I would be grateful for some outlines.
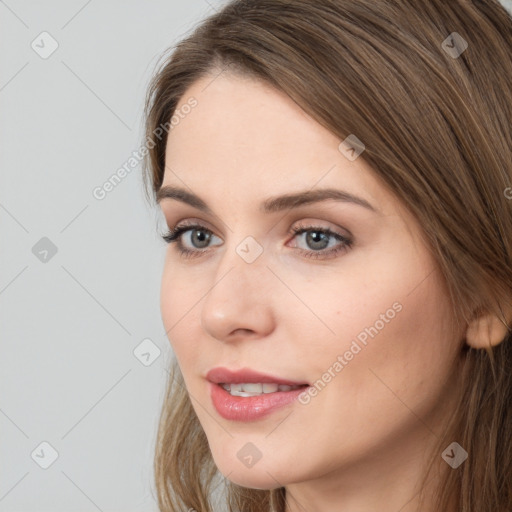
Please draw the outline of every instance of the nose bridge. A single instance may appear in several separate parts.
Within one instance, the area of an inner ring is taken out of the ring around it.
[[[266,266],[268,259],[263,246],[255,237],[248,235],[241,239],[232,233],[232,240],[225,242],[225,249],[219,258],[219,262],[215,278],[215,282],[220,284],[220,281],[225,279],[232,280],[232,286],[239,290],[246,289],[250,296],[257,297],[262,291],[267,279],[268,270]],[[241,294],[245,296],[248,294]]]
[[[203,303],[201,314],[202,327],[212,336],[218,339],[226,339],[236,329],[250,330],[262,335],[269,332],[272,327],[272,314],[271,293],[268,287],[270,282],[262,245],[257,242],[253,237],[245,237],[242,241],[236,244],[231,244],[220,257],[214,279]]]

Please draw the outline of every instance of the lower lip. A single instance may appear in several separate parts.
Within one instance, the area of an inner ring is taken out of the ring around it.
[[[266,416],[277,409],[282,407],[296,400],[299,395],[307,389],[307,387],[303,387],[288,391],[279,391],[251,397],[243,397],[233,396],[221,386],[217,384],[209,382],[210,388],[210,394],[213,404],[220,416],[228,420],[239,421],[251,421],[259,419]]]

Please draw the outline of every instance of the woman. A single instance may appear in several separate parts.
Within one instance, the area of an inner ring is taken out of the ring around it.
[[[146,163],[148,181],[170,230],[162,235],[169,244],[163,275],[161,300],[163,321],[176,358],[162,412],[156,450],[155,471],[160,511],[212,511],[216,483],[226,483],[228,510],[259,511],[508,511],[512,510],[512,352],[510,330],[512,319],[512,128],[512,19],[498,1],[247,0],[232,2],[206,20],[171,53],[150,84],[146,108],[146,136],[153,141]]]

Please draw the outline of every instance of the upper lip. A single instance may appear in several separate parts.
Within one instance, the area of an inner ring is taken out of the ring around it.
[[[274,383],[284,385],[296,386],[299,385],[308,385],[307,382],[294,381],[263,373],[247,368],[237,370],[233,370],[223,367],[214,367],[207,373],[206,378],[213,383],[220,384],[220,383],[227,384],[236,383],[234,384],[245,383]]]

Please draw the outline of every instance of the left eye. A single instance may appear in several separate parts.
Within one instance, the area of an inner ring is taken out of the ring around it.
[[[299,235],[306,235],[305,237],[303,236],[302,238],[308,245],[314,249],[322,250],[328,247],[330,239],[331,241],[335,240],[346,241],[346,239],[335,233],[330,230],[323,228],[295,228],[292,230],[298,238]]]
[[[350,238],[324,227],[306,226],[293,227],[291,231],[297,238],[301,235],[307,235],[303,239],[311,249],[298,249],[300,253],[307,257],[318,258],[324,258],[329,255],[336,254],[342,250],[350,248],[353,242]],[[214,235],[211,230],[198,224],[193,225],[182,225],[169,230],[170,231],[161,237],[168,243],[176,242],[177,248],[182,255],[186,257],[198,256],[207,251],[208,245]],[[182,239],[183,235],[190,232],[190,239],[192,248],[187,247],[183,244]],[[327,249],[331,240],[341,242]]]
[[[306,235],[303,239],[305,240],[306,244],[313,248],[313,250],[307,250],[299,249],[300,253],[307,257],[321,259],[326,259],[331,256],[335,256],[342,251],[347,250],[352,246],[353,240],[339,233],[333,231],[328,228],[311,226],[299,226],[292,229],[292,231],[297,236],[302,235]],[[329,240],[334,240],[340,242],[329,249],[325,248],[329,245]]]

